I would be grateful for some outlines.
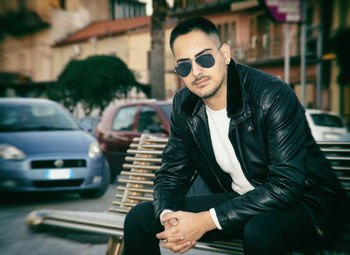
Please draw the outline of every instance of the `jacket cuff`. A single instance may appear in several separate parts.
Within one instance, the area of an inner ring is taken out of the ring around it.
[[[222,228],[218,220],[215,209],[213,208],[212,207],[209,211],[212,219],[215,224],[217,228],[217,229],[222,230]]]

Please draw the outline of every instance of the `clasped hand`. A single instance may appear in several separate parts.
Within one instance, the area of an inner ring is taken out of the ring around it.
[[[165,239],[168,242],[161,242],[162,247],[163,247],[177,253],[177,252],[184,253],[195,246],[198,239],[200,239],[206,232],[215,228],[215,225],[211,218],[209,211],[197,213],[186,212],[182,211],[178,211],[176,212],[171,212],[165,213],[161,220],[164,226],[165,230],[163,232],[156,234],[157,238],[161,240]]]

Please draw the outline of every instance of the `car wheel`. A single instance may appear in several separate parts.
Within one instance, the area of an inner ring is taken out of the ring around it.
[[[98,198],[104,195],[108,188],[110,183],[111,176],[109,164],[108,164],[106,160],[106,167],[103,180],[103,185],[98,189],[88,190],[80,192],[80,196],[83,198]]]

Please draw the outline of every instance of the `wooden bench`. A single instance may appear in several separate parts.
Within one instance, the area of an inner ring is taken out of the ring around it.
[[[161,167],[161,154],[167,142],[166,138],[155,138],[149,135],[144,135],[140,138],[136,138],[130,147],[124,168],[118,181],[117,189],[117,193],[111,207],[105,212],[68,211],[50,210],[40,210],[31,212],[27,217],[27,221],[30,226],[34,228],[45,226],[80,231],[110,236],[106,253],[108,255],[121,255],[123,250],[123,224],[126,213],[135,205],[142,201],[152,201],[154,172]],[[350,142],[323,142],[319,144],[330,161],[345,189],[350,195]],[[229,242],[224,242],[198,243],[195,248],[216,253],[237,254],[243,254],[243,245],[241,240],[232,240]],[[343,237],[336,249],[342,254],[344,250],[350,251],[350,229],[348,225],[348,231]],[[330,254],[337,254],[335,250]]]

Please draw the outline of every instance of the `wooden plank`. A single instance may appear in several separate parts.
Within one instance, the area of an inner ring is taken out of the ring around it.
[[[124,165],[123,163],[123,168],[126,169],[139,169],[143,170],[141,169],[150,170],[157,170],[161,167],[159,166],[149,165],[145,165],[131,164],[125,163]]]
[[[117,186],[117,190],[123,190],[123,191],[127,190],[131,192],[137,192],[148,193],[153,194],[153,186],[151,189],[141,188],[126,187],[122,186]]]
[[[154,178],[155,176],[155,174],[151,173],[137,172],[123,171],[119,174],[126,176],[132,176],[143,177]]]
[[[147,181],[139,180],[123,179],[119,179],[121,180],[117,180],[121,183],[127,183],[136,184],[151,185],[153,186],[153,181]]]
[[[130,162],[137,161],[141,161],[149,163],[162,163],[161,158],[151,158],[139,157],[135,157],[127,156],[126,158],[125,156],[125,161],[132,161]]]
[[[129,149],[128,148],[127,153],[132,154],[139,154],[154,155],[161,155],[162,153],[162,151],[146,150],[141,150]]]

